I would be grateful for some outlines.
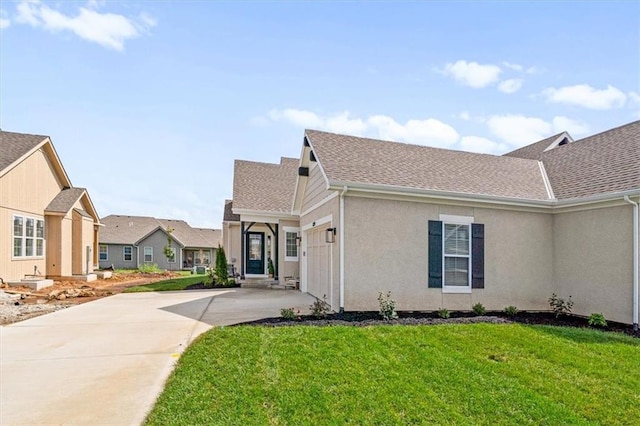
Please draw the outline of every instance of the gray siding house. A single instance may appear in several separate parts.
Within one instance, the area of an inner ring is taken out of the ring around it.
[[[208,266],[214,261],[217,248],[221,242],[221,230],[205,228],[193,228],[186,221],[169,219],[157,219],[152,217],[111,215],[102,219],[104,226],[100,234],[98,255],[100,268],[136,269],[145,264],[155,264],[161,269],[169,270],[190,269],[197,266]],[[168,258],[163,251],[166,246],[170,246],[174,254],[172,258]]]

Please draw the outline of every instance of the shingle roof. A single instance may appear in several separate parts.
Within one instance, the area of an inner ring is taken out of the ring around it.
[[[307,130],[306,135],[317,158],[331,183],[369,184],[407,189],[428,190],[533,200],[548,200],[549,198],[538,162],[533,160],[449,150],[416,145],[349,136],[311,130]]]
[[[540,160],[543,152],[557,139],[565,132],[562,132],[555,135],[549,137],[542,140],[520,148],[503,155],[505,156],[528,159],[536,160]]]
[[[298,159],[282,157],[280,164],[275,164],[236,160],[234,166],[233,201],[233,209],[251,210],[255,211],[279,213],[290,213],[292,205],[297,175]]]
[[[240,221],[240,215],[236,214],[234,214],[232,210],[233,206],[233,200],[225,200],[225,206],[224,210],[223,221],[228,222]]]
[[[47,138],[47,136],[39,135],[25,134],[9,132],[4,131],[0,131],[0,171],[4,170],[21,157]]]
[[[48,212],[67,213],[86,191],[85,188],[72,187],[74,188],[67,188],[58,193],[45,209]]]
[[[186,247],[201,248],[216,248],[221,240],[221,230],[205,228],[193,228],[186,222],[181,220],[165,219],[157,219],[152,217],[111,215],[102,219],[102,222],[105,226],[99,231],[99,237],[100,243],[109,244],[135,244],[145,237],[160,227],[165,231],[169,228],[173,229],[172,236],[180,243]],[[215,236],[219,234],[219,238]]]
[[[640,189],[640,121],[637,121],[555,148],[542,154],[542,159],[555,195],[559,199],[575,198]]]

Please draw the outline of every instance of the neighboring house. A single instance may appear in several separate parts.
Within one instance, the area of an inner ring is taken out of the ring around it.
[[[301,233],[300,264],[301,290],[328,300],[334,310],[377,310],[377,294],[390,291],[400,310],[470,309],[473,304],[481,303],[489,310],[500,310],[511,304],[522,310],[549,310],[548,299],[553,292],[564,298],[573,297],[575,314],[587,315],[600,311],[610,320],[638,324],[638,203],[640,199],[640,120],[584,139],[575,141],[565,132],[502,156],[470,153],[306,130],[292,201],[288,221],[298,220]],[[254,194],[235,183],[239,169],[236,161],[232,213],[241,213],[240,226],[254,220],[240,212],[252,210],[251,198]],[[236,197],[243,198],[242,209],[238,209]]]
[[[0,239],[2,243],[0,251],[0,277],[5,281],[19,281],[27,276],[36,275],[54,279],[96,279],[92,273],[98,262],[97,244],[100,221],[86,189],[73,187],[49,137],[0,131]]]
[[[228,261],[234,265],[237,272],[244,278],[268,278],[268,261],[272,258],[275,278],[281,281],[286,277],[297,277],[299,273],[298,251],[299,219],[290,212],[299,159],[281,158],[280,164],[273,164],[236,160],[234,166],[233,201],[225,200],[225,211],[223,221],[223,242]]]
[[[217,248],[221,243],[221,230],[202,228],[193,228],[183,220],[157,219],[152,217],[111,215],[102,219],[104,227],[101,231],[99,245],[99,263],[101,268],[110,267],[121,269],[136,269],[145,264],[156,264],[161,269],[175,270],[192,268],[196,266],[208,266],[214,262]],[[164,247],[170,247],[173,253],[170,258],[165,255]]]

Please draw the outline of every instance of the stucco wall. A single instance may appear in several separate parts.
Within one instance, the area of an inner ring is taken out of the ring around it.
[[[554,255],[553,264],[558,296],[565,298],[571,297],[575,304],[572,312],[583,315],[589,315],[596,312],[601,313],[609,320],[632,323],[633,244],[632,229],[633,206],[622,206],[554,215],[553,232]]]
[[[301,246],[298,246],[298,261],[285,261],[286,249],[286,236],[284,228],[299,228],[299,221],[289,221],[281,220],[279,224],[279,281],[283,283],[285,277],[300,277],[299,262],[301,255]]]
[[[463,207],[413,202],[352,197],[346,196],[345,204],[345,310],[378,310],[377,296],[390,290],[399,310],[435,310],[443,307],[452,310],[469,310],[473,304],[480,302],[489,310],[501,310],[509,304],[528,310],[548,309],[547,299],[552,292],[552,218],[549,214],[520,212],[474,207]],[[428,220],[439,220],[440,214],[467,216],[474,216],[474,222],[485,224],[485,289],[472,289],[472,294],[444,294],[441,289],[427,288],[428,266]]]
[[[223,225],[223,245],[227,259],[227,263],[235,265],[236,272],[239,274],[241,265],[241,249],[240,224],[233,222],[225,222]],[[236,262],[232,262],[234,258]]]

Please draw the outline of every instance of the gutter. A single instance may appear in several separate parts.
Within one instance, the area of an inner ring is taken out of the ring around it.
[[[640,204],[631,200],[628,195],[623,199],[634,206],[633,209],[633,328],[634,332],[638,332],[638,320],[639,314],[638,310],[639,282],[639,215]]]
[[[340,313],[344,312],[344,272],[345,267],[344,258],[345,258],[344,253],[345,253],[344,246],[344,234],[345,236],[344,227],[345,222],[344,217],[344,197],[349,188],[345,184],[340,195],[339,208],[339,220],[340,224],[339,229],[339,247],[340,251],[339,260],[339,285],[340,289],[339,294],[339,309]]]

